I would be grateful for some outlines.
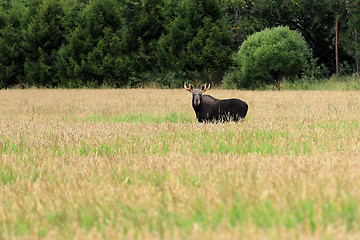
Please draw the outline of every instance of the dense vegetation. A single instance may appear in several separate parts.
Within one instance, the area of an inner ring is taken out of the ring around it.
[[[288,26],[290,30],[295,30],[303,36],[311,52],[311,57],[306,59],[305,70],[292,76],[294,82],[304,77],[327,77],[339,70],[339,74],[348,75],[358,71],[358,30],[360,26],[360,17],[359,0],[351,1],[327,0],[323,1],[307,0],[195,0],[60,0],[0,0],[0,88],[11,87],[16,85],[46,87],[99,87],[103,86],[120,87],[140,86],[152,83],[168,87],[179,87],[185,79],[195,82],[205,81],[220,84],[224,77],[230,75],[236,65],[233,60],[233,56],[245,40],[251,35],[262,30],[279,26]],[[336,64],[335,55],[336,23],[338,23],[339,53],[339,68]],[[272,75],[265,82],[279,82],[279,76]],[[253,87],[257,84],[237,84],[237,87]]]
[[[278,86],[284,77],[292,77],[300,73],[301,70],[305,68],[306,62],[309,57],[309,50],[305,40],[297,31],[293,31],[286,27],[275,27],[277,28],[268,29],[258,32],[248,37],[248,39],[243,42],[238,52],[234,54],[234,63],[235,65],[231,74],[230,74],[224,79],[224,83],[232,82],[239,87],[252,88],[258,88],[265,85],[274,84]]]

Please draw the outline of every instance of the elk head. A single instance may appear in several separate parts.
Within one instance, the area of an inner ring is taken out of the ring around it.
[[[200,105],[202,100],[202,93],[210,89],[210,83],[208,86],[205,84],[204,84],[199,88],[201,89],[194,89],[194,86],[190,83],[188,88],[184,82],[184,87],[185,89],[193,94],[193,98],[192,103],[195,108],[196,105],[196,107]]]

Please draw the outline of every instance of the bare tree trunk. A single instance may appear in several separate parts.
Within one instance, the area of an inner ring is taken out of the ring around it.
[[[235,20],[238,20],[240,16],[240,4],[238,4],[235,10]]]
[[[336,18],[336,29],[335,44],[335,53],[336,69],[336,77],[339,77],[340,73],[339,75],[339,67],[338,52],[338,18]]]
[[[354,30],[354,34],[355,50],[355,54],[354,58],[355,56],[356,72],[356,76],[359,77],[359,70],[358,55],[358,41],[357,32],[358,31]]]

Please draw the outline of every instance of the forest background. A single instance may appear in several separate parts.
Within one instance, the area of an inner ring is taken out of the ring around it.
[[[0,88],[6,88],[15,86],[57,88],[139,87],[152,85],[169,88],[181,87],[184,81],[191,81],[195,83],[205,82],[217,85],[224,84],[225,77],[236,67],[233,57],[241,45],[250,35],[267,28],[286,26],[299,32],[305,39],[311,52],[307,65],[303,71],[288,81],[292,82],[301,81],[311,81],[328,78],[333,75],[358,76],[359,71],[358,62],[358,31],[360,27],[360,17],[359,0],[348,1],[330,0],[156,0],[0,0]],[[336,45],[338,54],[337,60],[335,55]]]

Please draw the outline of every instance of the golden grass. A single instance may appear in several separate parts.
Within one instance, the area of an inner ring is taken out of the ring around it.
[[[212,124],[197,124],[191,105],[191,95],[183,90],[39,90],[0,90],[0,239],[70,239],[160,239],[358,239],[360,235],[360,177],[360,92],[288,91],[266,92],[212,90],[208,93],[218,98],[237,97],[249,103],[249,113],[244,123]],[[140,121],[123,118],[119,120],[119,116],[170,116],[174,113],[183,114],[185,121],[167,121],[165,117],[155,122],[151,118]]]

